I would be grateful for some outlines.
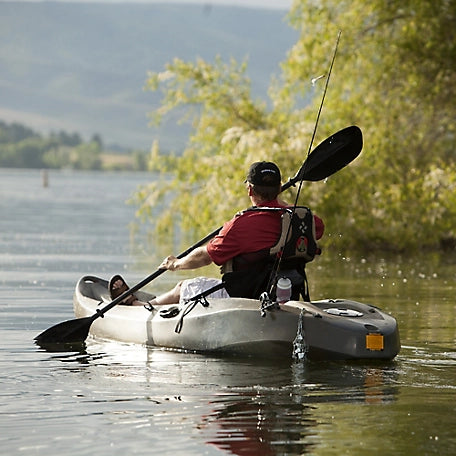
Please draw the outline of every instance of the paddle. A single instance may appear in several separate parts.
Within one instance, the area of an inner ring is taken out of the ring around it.
[[[310,153],[297,174],[282,186],[282,191],[294,185],[299,181],[316,181],[325,179],[344,167],[358,156],[362,148],[362,132],[357,126],[350,126],[334,134],[322,142]],[[98,317],[103,317],[106,312],[149,283],[166,271],[166,269],[159,269],[126,291],[104,307],[98,310],[91,316],[65,321],[49,328],[34,338],[36,343],[41,346],[53,344],[60,344],[81,343],[87,338],[91,325]],[[205,244],[219,233],[221,226],[177,256],[177,258],[183,258],[197,248]]]
[[[351,126],[340,130],[326,139],[315,148],[309,155],[296,175],[288,180],[281,188],[282,192],[300,181],[318,181],[323,180],[332,175],[350,163],[360,154],[363,144],[362,131],[356,126]]]

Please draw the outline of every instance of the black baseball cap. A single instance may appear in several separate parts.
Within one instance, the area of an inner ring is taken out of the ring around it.
[[[275,163],[271,162],[262,161],[260,162],[256,162],[251,165],[248,172],[246,181],[254,185],[273,187],[277,186],[281,184],[281,175],[280,171],[278,167]]]

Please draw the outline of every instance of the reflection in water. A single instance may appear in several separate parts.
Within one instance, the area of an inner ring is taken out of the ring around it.
[[[297,364],[293,366],[295,385],[305,386],[309,402],[339,402],[382,403],[389,402],[395,399],[397,393],[396,382],[398,374],[395,362],[374,363],[348,362],[339,362],[325,363],[321,362],[307,365]]]
[[[218,395],[211,403],[213,410],[208,416],[203,417],[201,428],[209,435],[208,442],[233,454],[246,455],[304,454],[315,451],[317,428],[321,425],[318,408],[320,404],[361,402],[371,404],[389,402],[395,399],[397,391],[381,367],[354,367],[327,364],[315,366],[309,363],[290,365],[293,381],[290,386],[271,388],[265,388],[258,386],[245,390],[241,388],[235,393]]]
[[[271,392],[246,392],[233,396],[221,396],[210,403],[214,411],[208,416],[203,417],[201,428],[208,434],[207,442],[236,455],[251,455],[302,454],[306,453],[312,448],[313,444],[310,437],[315,433],[316,421],[312,416],[312,407],[304,403],[304,398],[290,395],[283,391],[278,390]]]
[[[84,351],[64,354],[51,354],[51,361],[61,361],[67,370],[71,364],[70,370],[100,375],[106,378],[143,386],[148,391],[147,400],[151,411],[120,413],[112,419],[126,427],[132,415],[140,416],[141,426],[157,426],[171,431],[181,429],[183,419],[190,427],[187,432],[196,433],[209,445],[231,454],[245,455],[305,454],[314,452],[320,443],[317,437],[321,426],[329,425],[324,415],[328,406],[357,403],[370,405],[391,403],[397,396],[397,363],[373,363],[311,362],[297,363],[291,360],[278,361],[256,360],[251,358],[211,357],[190,353],[175,352],[154,348],[89,339]],[[136,401],[138,397],[125,396],[121,401]]]

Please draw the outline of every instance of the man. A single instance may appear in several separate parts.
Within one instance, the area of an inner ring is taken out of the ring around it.
[[[244,297],[256,297],[262,285],[259,281],[265,281],[261,274],[267,271],[264,267],[266,258],[264,254],[276,243],[281,231],[281,212],[249,211],[244,211],[225,223],[219,233],[207,244],[194,250],[186,256],[180,259],[170,255],[164,259],[159,268],[174,271],[179,270],[196,269],[214,263],[225,268],[230,262],[234,271],[244,270],[243,276],[247,276],[247,270],[251,274],[242,286],[246,287]],[[278,199],[281,189],[281,172],[275,163],[262,161],[254,163],[250,166],[246,181],[248,195],[253,206],[258,207],[280,208],[289,206],[285,202]],[[200,278],[179,282],[173,289],[155,298],[148,304],[148,308],[158,305],[179,303],[220,283],[220,279]],[[127,290],[127,286],[120,276],[114,276],[110,283],[111,296],[114,298]],[[315,216],[317,240],[322,236],[324,229],[323,221]],[[230,297],[225,289],[221,289],[208,297]],[[123,303],[129,305],[145,305],[134,297],[131,297]]]

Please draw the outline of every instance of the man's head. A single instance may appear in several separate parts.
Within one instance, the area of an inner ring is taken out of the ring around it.
[[[277,164],[270,162],[263,161],[259,162],[255,162],[250,166],[247,177],[246,182],[249,183],[254,193],[260,197],[263,201],[270,201],[276,198],[280,192],[281,186],[281,174]]]

